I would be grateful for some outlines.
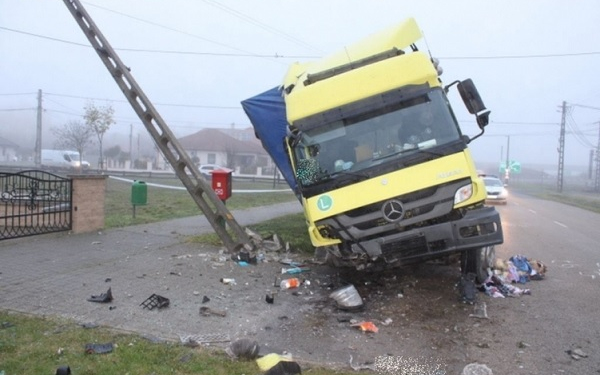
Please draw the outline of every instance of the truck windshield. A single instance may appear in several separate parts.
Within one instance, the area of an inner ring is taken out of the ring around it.
[[[426,152],[430,155],[436,155],[436,150],[442,146],[460,139],[460,131],[442,90],[437,88],[424,94],[378,108],[365,111],[360,114],[302,132],[293,146],[297,164],[297,179],[304,186],[310,185],[350,174],[355,174],[380,164],[397,161],[419,152]]]

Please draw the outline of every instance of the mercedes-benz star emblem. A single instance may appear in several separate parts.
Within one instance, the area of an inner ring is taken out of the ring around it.
[[[389,200],[383,204],[382,209],[382,213],[385,219],[389,222],[398,222],[403,218],[404,214],[404,210],[403,206],[401,202],[397,200]]]

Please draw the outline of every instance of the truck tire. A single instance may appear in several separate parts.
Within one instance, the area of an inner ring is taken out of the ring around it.
[[[461,271],[465,274],[471,273],[475,274],[477,283],[484,283],[488,276],[488,271],[493,268],[495,261],[495,247],[493,246],[486,246],[479,248],[471,249],[464,251],[461,255]]]

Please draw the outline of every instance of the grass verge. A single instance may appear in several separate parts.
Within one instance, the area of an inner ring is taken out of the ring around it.
[[[263,238],[268,238],[275,234],[279,237],[283,244],[288,243],[292,249],[307,254],[311,254],[315,251],[308,235],[306,221],[302,213],[297,213],[280,217],[253,225],[247,226],[252,230],[257,233]],[[190,237],[188,241],[195,243],[201,243],[216,246],[223,246],[223,243],[216,233],[209,233]]]
[[[107,182],[105,205],[105,228],[111,228],[162,221],[177,218],[199,215],[203,214],[186,189],[181,189],[182,185],[178,178],[166,179],[149,179],[144,182],[172,186],[173,188],[158,187],[147,185],[147,205],[136,206],[134,219],[133,214],[133,207],[131,203],[131,183],[109,178]],[[226,204],[229,210],[242,209],[292,201],[297,199],[291,191],[284,192],[258,193],[234,193]],[[235,185],[234,189],[261,190],[273,189],[273,182],[240,182]],[[275,189],[284,189],[288,185],[276,187]]]
[[[175,343],[156,343],[134,334],[118,332],[105,328],[93,328],[87,329],[73,322],[61,319],[33,317],[21,314],[4,311],[0,311],[0,372],[7,375],[20,374],[54,374],[59,366],[69,366],[72,373],[77,375],[126,374],[134,375],[165,374],[185,375],[190,374],[223,375],[260,373],[255,361],[233,361],[224,353],[209,347],[188,347]],[[115,346],[112,352],[105,354],[85,354],[85,346],[89,343],[111,343]],[[310,374],[319,375],[345,375],[350,373],[321,368],[310,368]],[[303,366],[304,373],[309,368]]]

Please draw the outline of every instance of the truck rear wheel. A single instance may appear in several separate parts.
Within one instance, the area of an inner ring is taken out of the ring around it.
[[[461,255],[461,271],[465,274],[472,273],[476,275],[476,279],[478,283],[482,283],[488,278],[488,271],[493,268],[495,261],[495,249],[493,245],[491,246],[486,246],[479,248],[466,250]]]

